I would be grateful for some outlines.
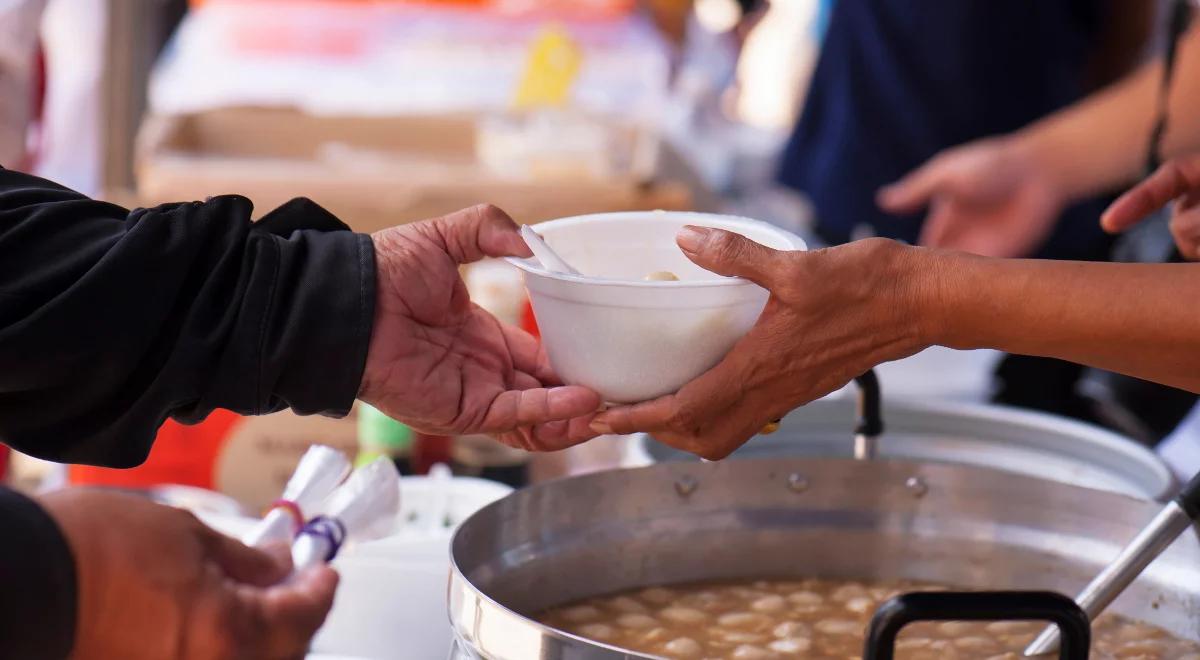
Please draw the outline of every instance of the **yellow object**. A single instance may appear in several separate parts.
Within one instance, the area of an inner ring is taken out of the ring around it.
[[[665,271],[660,271],[651,273],[644,277],[644,281],[678,281],[679,279],[675,274]]]
[[[778,431],[781,425],[779,421],[773,421],[765,425],[759,433],[763,435],[768,435]]]
[[[514,104],[519,111],[542,107],[562,107],[566,105],[582,61],[582,53],[576,43],[565,30],[557,26],[547,26],[531,45],[525,69],[518,87]]]

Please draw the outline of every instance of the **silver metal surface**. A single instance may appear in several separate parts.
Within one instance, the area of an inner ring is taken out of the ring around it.
[[[1157,513],[1161,505],[1116,494],[970,466],[883,460],[775,458],[712,463],[680,462],[580,476],[523,489],[479,511],[460,527],[452,542],[452,573],[449,588],[450,619],[462,646],[482,660],[591,660],[648,657],[599,644],[543,626],[531,618],[544,609],[591,596],[653,585],[715,579],[803,576],[934,581],[964,587],[999,589],[1046,589],[1075,594]],[[1153,623],[1185,638],[1200,639],[1200,544],[1194,534],[1184,534],[1112,604],[1116,612]],[[809,486],[800,497],[789,485],[793,474],[805,475]],[[697,484],[688,497],[680,497],[675,486],[686,476]],[[922,497],[914,497],[908,482],[919,478],[928,489]]]
[[[688,475],[684,475],[675,482],[675,489],[678,495],[685,498],[691,495],[698,486],[696,480]]]
[[[858,460],[873,460],[878,456],[879,436],[870,436],[862,434],[856,434],[854,437],[854,458]]]
[[[788,488],[794,492],[801,493],[807,490],[809,486],[809,482],[806,476],[799,473],[791,473],[788,478]]]
[[[1171,498],[1178,486],[1166,465],[1150,450],[1119,435],[1097,427],[1049,415],[997,406],[951,402],[916,402],[893,400],[884,403],[885,432],[879,439],[876,457],[974,465],[1161,501]],[[852,432],[856,417],[856,402],[851,398],[818,400],[788,414],[777,433],[754,438],[732,455],[736,458],[781,457],[828,457],[851,458],[859,455]],[[692,456],[643,437],[635,440],[628,464],[645,465],[668,461],[695,461]]]
[[[1161,511],[1079,594],[1075,599],[1091,620],[1095,620],[1127,586],[1133,582],[1154,559],[1192,525],[1192,520],[1177,502],[1171,501]],[[1057,626],[1049,626],[1025,649],[1024,653],[1027,657],[1056,651],[1060,641],[1060,634]]]
[[[928,485],[919,477],[915,476],[907,479],[905,483],[905,487],[913,497],[921,498],[928,492]]]

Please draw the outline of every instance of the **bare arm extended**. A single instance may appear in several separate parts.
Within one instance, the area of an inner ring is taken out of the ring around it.
[[[1200,267],[1193,264],[1124,264],[988,259],[936,252],[912,255],[918,269],[931,267],[939,273],[935,301],[918,303],[918,312],[935,318],[927,343],[960,348],[993,348],[1015,353],[1059,358],[1200,392],[1200,310],[1188,303],[1200,294]]]

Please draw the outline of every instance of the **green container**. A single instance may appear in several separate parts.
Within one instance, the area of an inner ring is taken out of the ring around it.
[[[405,458],[411,453],[414,436],[412,429],[386,415],[370,405],[360,402],[357,421],[359,452],[355,465],[364,464],[380,456],[386,456],[394,459]]]

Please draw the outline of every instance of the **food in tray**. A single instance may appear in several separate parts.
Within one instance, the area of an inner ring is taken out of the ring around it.
[[[680,279],[674,273],[667,271],[656,271],[645,276],[643,281],[677,281]]]
[[[906,582],[866,583],[840,580],[794,579],[690,584],[670,587],[656,587],[590,599],[545,611],[537,619],[555,628],[600,642],[640,652],[672,658],[734,660],[860,657],[867,625],[877,606],[901,592],[945,589],[939,586]],[[940,660],[946,658],[989,658],[995,660],[1019,660],[1022,650],[1046,624],[1039,622],[970,622],[916,623],[904,628],[896,643],[896,657],[903,660]],[[1200,660],[1200,644],[1176,638],[1157,627],[1112,615],[1102,615],[1093,625],[1093,659],[1138,658],[1165,660]]]

